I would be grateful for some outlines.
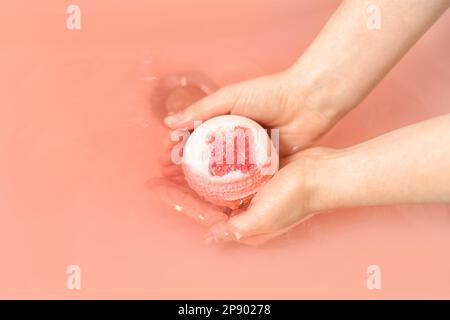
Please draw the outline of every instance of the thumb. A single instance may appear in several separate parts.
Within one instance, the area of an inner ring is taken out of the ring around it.
[[[239,85],[232,85],[223,88],[205,97],[191,105],[183,111],[168,116],[163,120],[166,126],[172,129],[182,128],[193,129],[193,121],[203,121],[215,116],[226,114],[230,113],[239,98]]]
[[[252,200],[251,205],[244,211],[234,215],[226,222],[212,227],[206,236],[212,238],[216,241],[227,240],[233,240],[245,243],[252,238],[283,233],[295,225],[307,215],[308,211],[305,206],[305,194],[301,191],[298,174],[294,173],[290,170],[283,168],[256,194]]]
[[[253,79],[227,86],[204,98],[198,101],[179,113],[169,116],[164,119],[165,125],[172,129],[182,128],[193,129],[193,120],[203,121],[215,116],[226,114],[235,114],[245,116],[263,124],[272,125],[276,119],[280,118],[280,113],[277,107],[283,99],[284,95],[286,91],[284,78],[280,75],[272,75]]]

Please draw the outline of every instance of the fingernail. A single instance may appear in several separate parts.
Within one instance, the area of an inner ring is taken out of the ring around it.
[[[230,229],[227,223],[220,223],[215,225],[206,233],[204,242],[208,245],[214,243],[236,240],[237,239],[234,234]]]
[[[175,113],[177,114],[169,115],[164,119],[164,123],[168,126],[175,126],[175,125],[183,123],[189,120],[189,116],[185,114],[181,113]]]
[[[298,145],[294,145],[291,150],[293,154],[294,153],[295,153],[300,150],[301,147]]]

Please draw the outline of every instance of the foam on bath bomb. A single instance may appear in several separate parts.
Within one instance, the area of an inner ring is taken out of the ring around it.
[[[195,129],[189,137],[184,147],[183,153],[182,166],[185,177],[190,187],[206,200],[214,204],[235,209],[248,202],[261,187],[268,181],[278,168],[278,156],[277,151],[265,130],[256,122],[245,117],[234,115],[224,115],[207,120]]]

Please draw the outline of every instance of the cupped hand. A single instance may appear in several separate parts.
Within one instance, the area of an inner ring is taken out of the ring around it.
[[[310,203],[314,194],[314,184],[312,183],[317,162],[322,156],[331,152],[324,148],[311,148],[305,151],[289,156],[285,156],[280,159],[281,168],[259,191],[253,198],[248,207],[238,209],[233,211],[229,209],[211,204],[203,200],[189,188],[179,168],[172,168],[171,172],[166,172],[167,177],[154,179],[151,182],[152,187],[156,187],[162,200],[174,211],[182,214],[209,228],[205,236],[205,243],[212,243],[226,241],[234,241],[250,245],[256,245],[261,244],[289,230],[313,213]],[[172,166],[165,166],[166,170]]]
[[[164,178],[152,180],[152,186],[157,186],[162,199],[171,206],[174,211],[180,212],[210,228],[206,235],[206,243],[224,240],[232,240],[248,244],[256,244],[264,242],[289,229],[311,213],[307,208],[308,198],[307,167],[312,162],[307,160],[322,149],[315,148],[300,152],[299,151],[312,144],[337,122],[337,114],[324,112],[323,103],[305,84],[304,88],[293,72],[288,70],[278,74],[262,77],[227,86],[191,105],[181,112],[167,117],[164,122],[170,129],[192,129],[195,121],[205,121],[212,117],[224,114],[235,114],[248,117],[258,122],[266,128],[279,129],[280,170],[254,197],[247,208],[241,208],[235,211],[210,204],[201,199],[192,191],[184,180],[180,166],[172,163],[171,150],[180,141],[172,141],[170,134],[165,144],[166,149],[162,154],[161,161]]]
[[[281,159],[282,167],[258,192],[252,199],[250,204],[245,210],[241,210],[224,221],[220,221],[211,227],[206,236],[207,242],[235,241],[246,244],[253,245],[261,244],[286,232],[313,214],[316,207],[315,189],[314,178],[318,162],[328,154],[334,152],[330,149],[322,148],[313,148]]]
[[[267,129],[272,128],[279,129],[280,139],[280,155],[288,155],[294,153],[312,144],[332,127],[338,119],[338,113],[329,112],[330,108],[324,108],[325,100],[311,88],[298,79],[294,72],[289,69],[278,74],[261,77],[227,86],[193,104],[181,112],[165,117],[165,124],[172,129],[184,128],[192,129],[195,121],[204,121],[212,117],[225,114],[234,114],[243,116],[253,119]]]

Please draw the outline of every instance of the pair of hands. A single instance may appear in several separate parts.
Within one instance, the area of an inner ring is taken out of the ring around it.
[[[331,114],[323,112],[323,101],[309,98],[313,91],[306,86],[302,87],[295,78],[295,74],[289,70],[279,74],[254,79],[225,87],[193,104],[179,113],[165,118],[165,125],[171,129],[193,128],[194,121],[204,121],[212,117],[224,114],[236,114],[251,118],[267,128],[276,128],[280,130],[280,171],[256,194],[247,208],[231,212],[226,208],[217,207],[202,200],[188,187],[183,178],[181,168],[171,162],[170,153],[175,142],[168,138],[161,162],[164,178],[155,180],[154,183],[163,199],[174,208],[210,228],[206,235],[206,243],[227,240],[232,240],[247,244],[260,244],[290,229],[309,215],[311,211],[308,205],[308,197],[311,192],[308,177],[313,171],[316,159],[332,151],[322,148],[312,148],[302,151],[312,144],[333,126],[338,119],[339,113]]]
[[[250,244],[263,242],[287,230],[314,212],[344,206],[443,201],[449,191],[443,173],[448,171],[446,164],[450,154],[446,154],[444,134],[450,134],[448,128],[449,116],[408,128],[342,151],[319,148],[308,148],[325,133],[344,115],[361,102],[364,98],[409,49],[449,7],[450,0],[418,1],[359,0],[343,0],[316,38],[293,66],[281,73],[228,86],[191,105],[183,111],[166,118],[165,123],[170,129],[185,128],[192,129],[195,120],[205,120],[221,114],[237,114],[251,118],[267,128],[278,128],[280,133],[280,170],[255,196],[244,212],[232,212],[203,202],[184,184],[180,168],[174,167],[170,159],[170,151],[174,143],[169,140],[162,162],[165,178],[154,181],[166,199],[176,209],[211,227],[206,241],[233,240]],[[382,14],[383,26],[381,30],[368,28],[368,8],[376,6]],[[412,159],[420,158],[425,149],[428,156],[435,155],[436,163],[427,163],[420,167]],[[422,181],[424,176],[442,183],[441,188],[428,188]],[[405,193],[405,182],[407,186],[415,185],[414,192]],[[387,175],[392,176],[389,181],[379,180]],[[414,175],[413,172],[422,172],[421,176]],[[390,156],[379,159],[380,154]],[[402,18],[407,11],[408,19]],[[392,192],[383,192],[389,187]],[[377,160],[369,163],[368,158]],[[349,180],[354,182],[348,187]]]

